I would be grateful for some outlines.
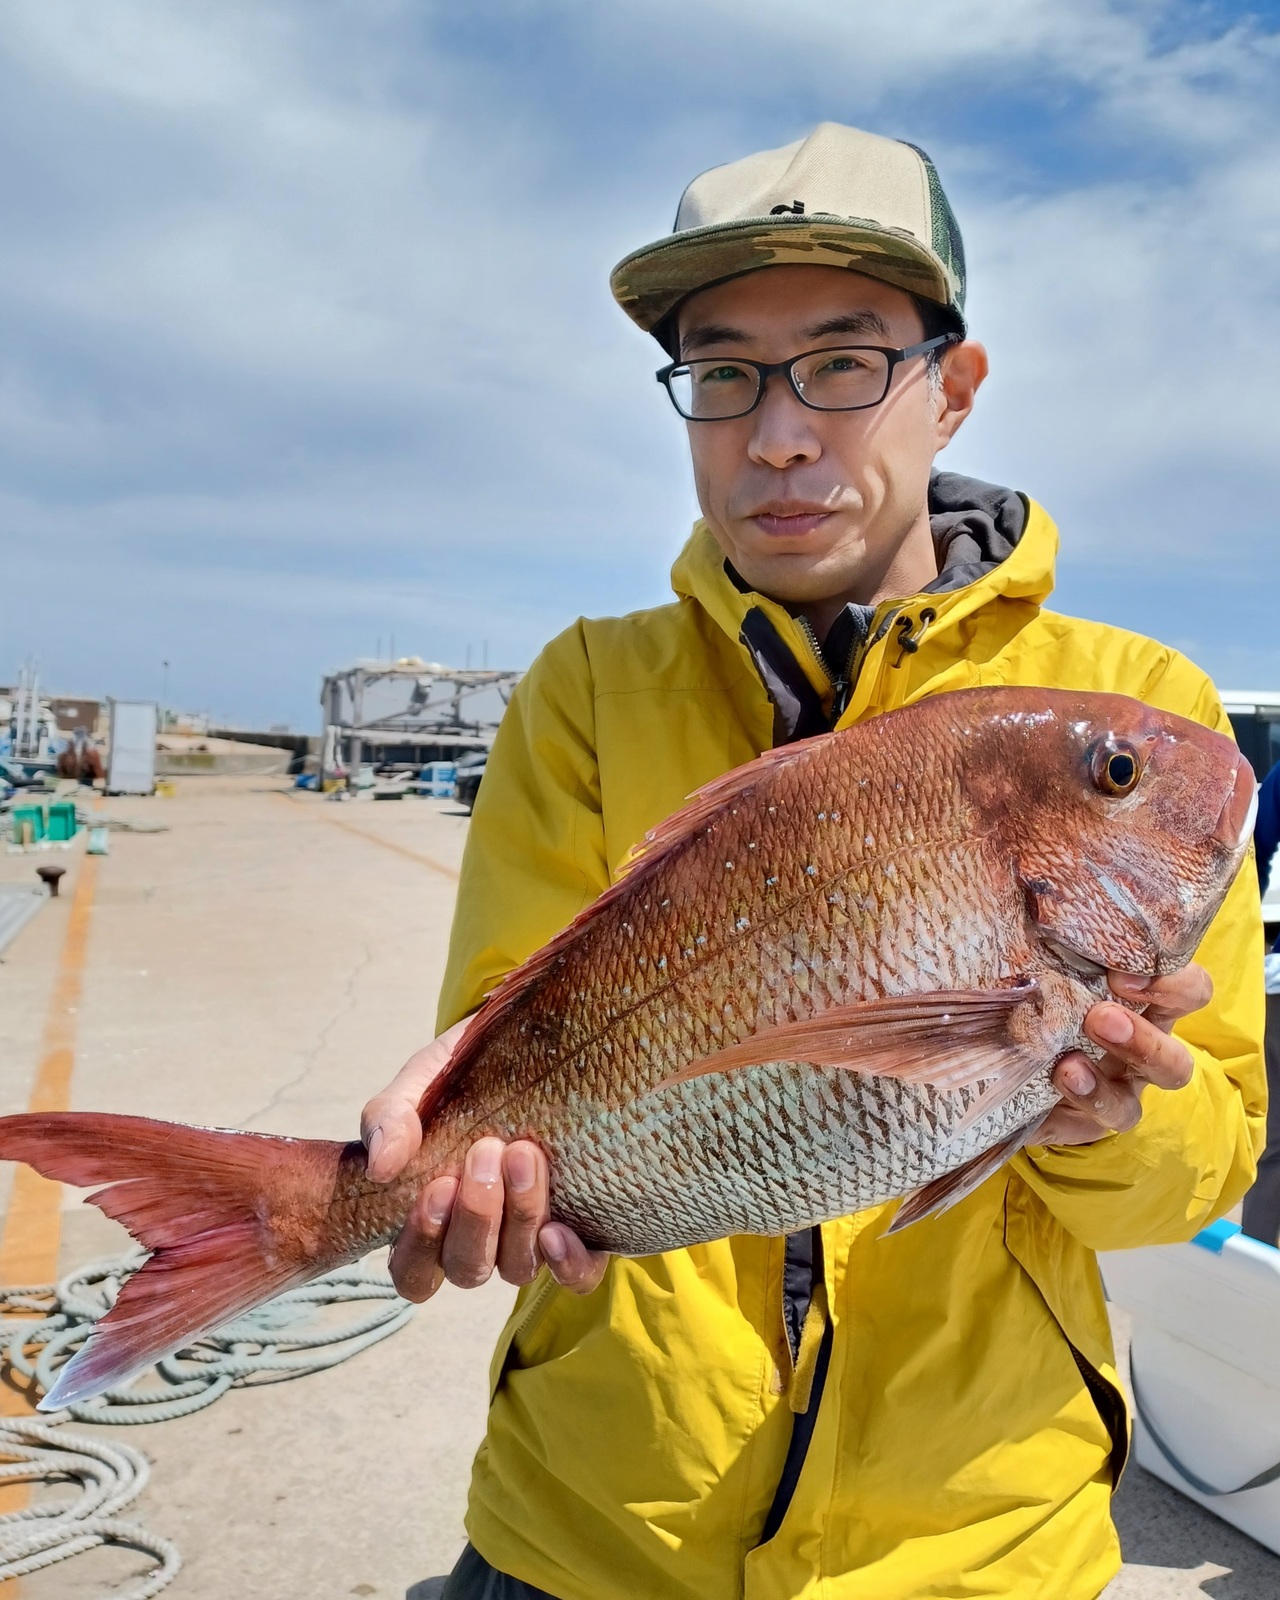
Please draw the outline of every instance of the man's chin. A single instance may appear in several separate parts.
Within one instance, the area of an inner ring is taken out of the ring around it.
[[[856,581],[858,562],[852,559],[841,560],[836,553],[825,547],[820,549],[780,549],[741,551],[730,557],[736,571],[754,590],[786,604],[798,604],[826,599],[843,591]]]

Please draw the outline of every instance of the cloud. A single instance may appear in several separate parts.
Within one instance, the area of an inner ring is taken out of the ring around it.
[[[1273,284],[1280,229],[1280,106],[1276,98],[1277,40],[1234,33],[1137,63],[1108,77],[1109,100],[1097,110],[1098,128],[1107,137],[1155,138],[1172,174],[1104,178],[1029,197],[1016,195],[975,203],[975,309],[988,333],[1002,375],[968,443],[1011,469],[1014,461],[1083,512],[1076,547],[1092,561],[1115,566],[1155,557],[1193,572],[1210,558],[1250,582],[1271,557],[1275,512],[1275,431],[1268,397],[1280,350]]]
[[[0,280],[0,530],[25,591],[59,604],[57,629],[38,603],[13,626],[9,651],[39,650],[65,685],[151,693],[152,658],[191,659],[172,679],[190,701],[249,718],[309,717],[319,672],[389,633],[428,658],[460,658],[468,641],[498,638],[515,665],[576,614],[657,602],[693,507],[680,434],[651,378],[657,355],[609,301],[606,271],[625,250],[668,227],[680,185],[700,167],[797,136],[824,115],[881,127],[930,147],[956,202],[971,251],[974,323],[991,343],[995,373],[954,462],[1027,487],[1063,521],[1068,585],[1095,605],[1107,574],[1161,562],[1161,615],[1212,658],[1237,644],[1196,602],[1204,551],[1248,581],[1269,552],[1275,457],[1267,393],[1279,350],[1272,280],[1280,226],[1276,35],[1243,17],[1210,27],[1189,7],[1080,0],[923,0],[911,13],[843,0],[796,0],[785,10],[748,0],[643,0],[630,8],[492,0],[467,8],[286,0],[166,9],[134,0],[14,0],[0,42],[0,176],[7,221]]]

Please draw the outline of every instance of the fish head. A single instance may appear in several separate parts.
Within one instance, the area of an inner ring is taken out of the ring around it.
[[[970,799],[1012,865],[1036,935],[1066,966],[1091,974],[1106,970],[1152,975],[1179,969],[1190,960],[1247,852],[1256,812],[1257,784],[1252,769],[1230,738],[1181,717],[1152,708],[1124,696],[1053,691],[1006,691],[1015,698],[980,727],[974,718],[964,782]]]

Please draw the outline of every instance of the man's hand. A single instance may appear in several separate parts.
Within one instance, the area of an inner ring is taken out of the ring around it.
[[[505,1145],[500,1138],[487,1136],[470,1147],[460,1177],[440,1177],[424,1187],[393,1246],[389,1264],[395,1287],[404,1298],[421,1303],[432,1296],[446,1278],[460,1287],[475,1287],[487,1281],[496,1267],[503,1279],[516,1285],[531,1281],[545,1261],[558,1284],[577,1293],[587,1293],[599,1283],[609,1257],[588,1250],[570,1228],[549,1221],[549,1176],[545,1155],[539,1146],[525,1139]],[[410,1058],[388,1087],[364,1106],[360,1135],[368,1151],[368,1173],[375,1182],[388,1183],[396,1178],[420,1148],[422,1132],[418,1109],[428,1085],[447,1065],[469,1022],[455,1025]]]
[[[1052,1078],[1064,1101],[1053,1110],[1034,1142],[1040,1145],[1090,1144],[1110,1131],[1122,1132],[1136,1125],[1141,1116],[1140,1094],[1148,1083],[1169,1091],[1185,1087],[1194,1069],[1190,1050],[1170,1033],[1175,1021],[1204,1007],[1213,995],[1212,979],[1204,969],[1192,963],[1181,971],[1152,979],[1115,973],[1110,974],[1110,990],[1124,1000],[1147,1007],[1140,1015],[1108,1000],[1092,1006],[1085,1019],[1084,1033],[1107,1053],[1092,1062],[1082,1052],[1071,1052],[1057,1064]]]

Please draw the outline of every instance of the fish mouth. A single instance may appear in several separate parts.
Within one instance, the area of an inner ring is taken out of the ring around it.
[[[1241,755],[1237,760],[1231,787],[1226,796],[1214,830],[1213,838],[1233,852],[1242,850],[1251,836],[1256,818],[1258,801],[1258,784],[1252,768]]]
[[[1040,930],[1039,938],[1044,947],[1065,966],[1077,974],[1091,978],[1104,977],[1109,969],[1091,956],[1056,936]]]

